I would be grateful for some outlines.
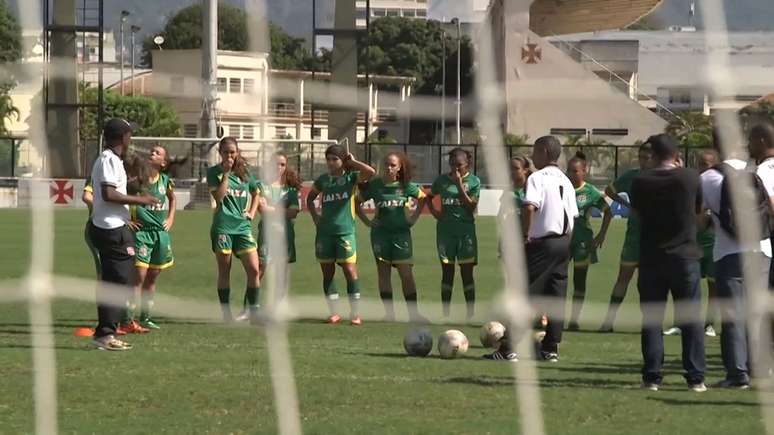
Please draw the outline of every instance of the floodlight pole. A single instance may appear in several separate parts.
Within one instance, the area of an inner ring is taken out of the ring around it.
[[[120,94],[124,96],[124,54],[125,50],[124,35],[124,25],[130,12],[123,10],[121,11],[120,28],[120,49],[119,53],[120,87]]]
[[[131,96],[135,96],[135,65],[136,61],[135,56],[136,48],[135,50],[136,34],[141,28],[139,26],[133,25],[131,28],[131,89]]]
[[[446,139],[445,129],[446,125],[446,34],[445,29],[442,29],[442,80],[441,119],[441,143],[445,145]]]
[[[462,140],[461,139],[461,23],[458,18],[454,18],[451,22],[457,25],[457,85],[456,108],[456,125],[457,145],[461,145]]]

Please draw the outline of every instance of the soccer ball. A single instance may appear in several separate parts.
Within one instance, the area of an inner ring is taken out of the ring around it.
[[[505,328],[502,323],[495,321],[486,322],[481,328],[480,333],[480,338],[482,345],[486,348],[496,348],[503,337],[505,333]]]
[[[404,337],[403,344],[407,354],[410,356],[425,357],[431,352],[433,345],[433,338],[431,332],[426,329],[419,329],[415,328],[408,331]]]
[[[452,359],[467,352],[469,346],[469,342],[466,336],[460,330],[448,330],[439,336],[438,345],[438,351],[442,359]]]

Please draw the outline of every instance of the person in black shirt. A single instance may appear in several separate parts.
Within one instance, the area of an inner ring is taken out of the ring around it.
[[[644,363],[642,374],[642,388],[657,391],[661,382],[664,353],[662,327],[668,293],[671,292],[675,305],[676,325],[682,329],[682,359],[688,385],[695,392],[707,391],[704,382],[705,365],[704,332],[701,320],[700,263],[702,253],[696,241],[697,217],[702,207],[700,180],[698,172],[681,167],[677,141],[669,135],[661,134],[648,138],[653,151],[654,167],[637,175],[632,184],[631,203],[641,220],[640,272],[638,280],[642,318],[641,340]]]

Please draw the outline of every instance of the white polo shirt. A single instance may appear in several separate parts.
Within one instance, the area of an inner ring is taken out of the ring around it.
[[[768,158],[760,163],[757,168],[756,172],[763,182],[767,192],[770,197],[774,196],[774,158]]]
[[[570,234],[573,228],[574,220],[579,214],[576,201],[575,189],[569,179],[558,167],[550,165],[530,175],[527,182],[524,203],[532,205],[536,208],[528,235],[530,239],[537,239],[552,235]],[[567,225],[565,232],[565,221]]]
[[[124,204],[118,204],[105,201],[102,195],[102,185],[106,184],[115,188],[118,193],[127,194],[127,177],[122,159],[110,149],[105,149],[94,164],[91,175],[93,186],[93,211],[91,220],[96,227],[104,229],[114,229],[124,226],[129,220],[129,206]]]
[[[718,171],[711,169],[701,174],[701,184],[703,199],[703,206],[712,212],[713,225],[715,229],[715,243],[713,249],[713,260],[717,262],[726,256],[740,253],[758,251],[763,252],[766,256],[771,257],[771,246],[768,238],[762,240],[757,244],[747,246],[743,246],[725,231],[722,228],[717,214],[720,208],[720,201],[723,178],[723,175]],[[747,162],[737,159],[729,159],[722,162],[738,170],[742,170],[746,168]]]

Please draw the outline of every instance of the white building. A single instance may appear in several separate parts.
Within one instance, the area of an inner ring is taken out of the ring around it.
[[[328,113],[324,100],[335,104],[335,97],[328,88],[330,73],[314,73],[307,71],[287,71],[270,69],[267,53],[236,52],[220,50],[218,54],[218,87],[217,118],[224,134],[243,139],[295,139],[299,140],[322,139],[335,139],[328,136]],[[151,82],[149,94],[172,103],[177,111],[186,137],[198,137],[201,114],[201,81],[199,75],[202,51],[196,50],[166,50],[153,52],[153,74],[147,80]],[[407,142],[409,135],[408,115],[413,78],[370,75],[368,84],[362,74],[359,78],[364,113],[369,106],[370,118],[367,123],[364,115],[359,118],[357,142],[366,141],[366,131],[386,130],[388,136],[400,142]],[[313,120],[311,103],[315,95],[317,103]],[[380,90],[396,91],[380,94]]]
[[[488,15],[492,28],[495,63],[497,79],[501,83],[505,104],[502,122],[506,132],[516,134],[527,134],[532,140],[544,135],[579,136],[596,141],[602,140],[616,144],[630,144],[664,130],[666,121],[642,106],[585,67],[576,60],[530,29],[530,1],[502,0],[493,0]]]
[[[377,19],[381,17],[401,17],[423,19],[427,19],[428,4],[428,0],[370,0],[371,19]],[[366,0],[356,0],[356,26],[362,28],[366,27],[367,5]]]
[[[727,35],[728,43],[707,45],[705,32],[677,28],[672,30],[658,31],[610,31],[564,35],[546,38],[589,70],[606,79],[650,110],[699,111],[709,114],[717,110],[738,110],[774,90],[774,32],[732,32]],[[719,98],[710,98],[709,80],[712,69],[708,67],[711,55],[719,52],[726,52],[731,60],[729,67],[734,80],[735,94]],[[622,78],[624,83],[614,76]]]

